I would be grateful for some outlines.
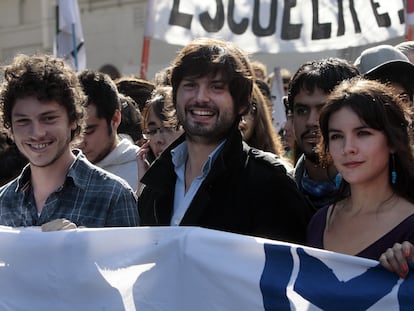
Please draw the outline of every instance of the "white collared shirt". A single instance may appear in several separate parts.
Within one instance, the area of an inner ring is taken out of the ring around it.
[[[210,171],[213,164],[219,153],[223,147],[225,140],[221,143],[211,152],[202,168],[202,174],[193,180],[187,192],[185,192],[185,166],[188,156],[187,142],[185,141],[171,151],[172,159],[177,177],[175,188],[174,203],[174,209],[170,224],[172,226],[178,226],[181,222],[186,212],[199,188],[202,183]]]

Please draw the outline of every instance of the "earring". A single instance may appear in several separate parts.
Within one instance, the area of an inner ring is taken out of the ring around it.
[[[342,181],[342,176],[339,172],[335,177],[335,188],[338,189],[340,188],[340,185]]]
[[[395,169],[395,157],[394,152],[392,155],[391,153],[392,163],[391,178],[391,182],[394,186],[396,183],[397,177],[397,173]]]

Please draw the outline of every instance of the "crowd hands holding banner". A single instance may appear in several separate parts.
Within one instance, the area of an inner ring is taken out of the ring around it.
[[[396,46],[380,45],[367,49],[353,62],[334,57],[304,62],[295,73],[284,76],[286,119],[284,130],[280,133],[272,126],[272,107],[271,80],[264,66],[252,61],[244,51],[232,43],[214,39],[199,38],[184,47],[170,64],[151,81],[134,77],[111,77],[103,72],[88,70],[76,73],[59,59],[46,55],[19,55],[3,69],[4,75],[0,93],[2,124],[0,210],[0,225],[16,227],[41,226],[45,232],[86,227],[152,226],[196,226],[290,242],[377,260],[387,269],[405,278],[409,270],[408,263],[414,261],[414,192],[410,189],[414,183],[414,160],[412,150],[412,114],[414,83],[413,45],[402,43]]]

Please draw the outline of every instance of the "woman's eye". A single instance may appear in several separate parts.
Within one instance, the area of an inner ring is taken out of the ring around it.
[[[359,131],[358,134],[358,136],[363,136],[370,135],[372,134],[368,131]]]
[[[338,139],[342,137],[340,134],[332,134],[329,138],[330,140],[334,140]]]

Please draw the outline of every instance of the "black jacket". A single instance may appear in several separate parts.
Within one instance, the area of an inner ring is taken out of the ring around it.
[[[201,185],[179,225],[186,226],[197,226],[237,233],[299,243],[304,243],[307,223],[309,219],[307,204],[292,178],[287,173],[282,161],[277,156],[250,147],[243,142],[239,130],[233,130],[215,161],[208,175]],[[161,225],[169,225],[172,215],[176,177],[170,151],[185,140],[184,134],[170,145],[152,165],[142,179],[144,187],[138,201],[139,212],[142,226]]]

